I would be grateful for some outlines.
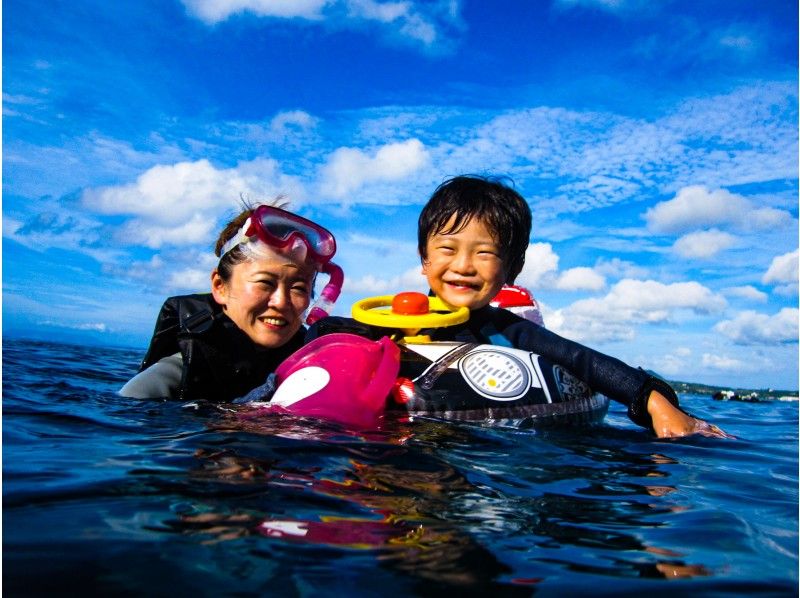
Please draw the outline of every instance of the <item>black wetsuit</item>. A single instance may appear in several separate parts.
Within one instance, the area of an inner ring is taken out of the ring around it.
[[[427,334],[435,341],[454,341],[501,345],[506,345],[538,354],[559,365],[587,384],[594,390],[628,406],[628,414],[635,423],[652,429],[652,422],[646,408],[648,398],[652,390],[657,390],[677,406],[677,395],[667,383],[643,370],[632,367],[619,360],[562,337],[547,329],[520,317],[505,309],[488,306],[470,312],[470,319],[465,323],[449,327],[424,330],[420,334]],[[306,338],[307,342],[318,336],[332,332],[350,332],[374,339],[391,334],[391,330],[370,327],[346,318],[326,318],[310,328]]]
[[[158,316],[154,333],[140,368],[140,374],[161,360],[179,353],[182,361],[180,379],[172,397],[187,400],[229,401],[246,394],[255,387],[264,383],[268,375],[274,371],[282,361],[302,346],[306,329],[302,328],[284,345],[275,349],[266,349],[255,344],[223,311],[210,294],[171,297],[166,300]],[[131,391],[128,396],[137,396],[136,391]]]

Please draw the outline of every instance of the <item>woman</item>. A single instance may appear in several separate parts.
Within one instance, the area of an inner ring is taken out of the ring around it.
[[[343,278],[342,270],[330,261],[337,250],[333,234],[317,224],[275,206],[260,205],[245,210],[225,227],[215,244],[215,254],[221,259],[211,274],[211,293],[171,297],[163,304],[149,347],[138,374],[121,389],[120,395],[138,398],[169,398],[229,401],[264,383],[268,375],[287,357],[302,345],[304,337],[303,315],[309,306],[316,275],[320,271],[330,275],[330,280],[306,320],[309,324],[326,315],[339,295]]]

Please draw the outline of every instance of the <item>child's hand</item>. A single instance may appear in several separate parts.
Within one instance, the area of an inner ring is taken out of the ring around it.
[[[710,437],[729,438],[735,438],[714,425],[690,416],[671,404],[662,394],[654,390],[648,398],[647,409],[652,419],[654,431],[659,438],[681,437],[693,434],[699,434]]]

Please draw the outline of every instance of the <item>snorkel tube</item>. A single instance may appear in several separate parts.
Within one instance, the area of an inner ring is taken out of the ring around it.
[[[329,282],[322,290],[319,297],[311,308],[305,322],[310,325],[323,318],[329,315],[332,310],[334,304],[340,295],[344,277],[342,269],[337,265],[330,261],[322,266],[321,272],[330,276]]]

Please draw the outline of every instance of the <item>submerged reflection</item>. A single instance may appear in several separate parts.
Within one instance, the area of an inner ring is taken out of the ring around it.
[[[516,584],[501,579],[513,571],[462,529],[441,517],[454,495],[477,490],[455,467],[440,458],[427,442],[409,446],[410,431],[407,425],[399,425],[388,432],[374,433],[367,442],[363,434],[353,435],[329,426],[299,428],[294,420],[283,427],[274,421],[269,423],[268,450],[253,441],[253,431],[265,429],[248,420],[245,433],[230,426],[215,426],[214,433],[226,430],[227,440],[216,440],[224,449],[202,448],[195,451],[196,465],[190,472],[191,479],[251,489],[245,508],[243,503],[227,512],[209,505],[191,508],[164,523],[171,530],[189,536],[198,536],[201,543],[208,544],[258,538],[289,545],[300,544],[373,554],[376,563],[424,583],[426,592],[436,587],[457,586],[494,592],[501,588],[504,595],[530,595],[530,582]],[[276,438],[303,441],[286,444],[272,442]],[[315,454],[314,465],[306,464],[309,454]]]
[[[355,434],[332,425],[285,417],[265,421],[228,419],[217,423],[196,452],[196,465],[189,474],[192,479],[236,489],[242,499],[225,507],[203,505],[180,512],[178,518],[165,522],[170,529],[211,544],[232,541],[268,541],[265,555],[281,547],[304,545],[371,555],[377,563],[422,582],[528,592],[548,579],[553,567],[621,578],[643,577],[671,579],[712,575],[704,565],[684,562],[681,551],[658,545],[646,531],[667,526],[670,515],[689,507],[677,503],[678,487],[665,483],[680,462],[660,453],[636,453],[588,436],[552,437],[490,435],[465,427],[427,422],[398,422],[382,430]],[[523,555],[513,557],[496,547],[504,542]],[[536,462],[524,461],[515,455],[535,450]],[[472,466],[472,456],[480,456],[481,467]]]

